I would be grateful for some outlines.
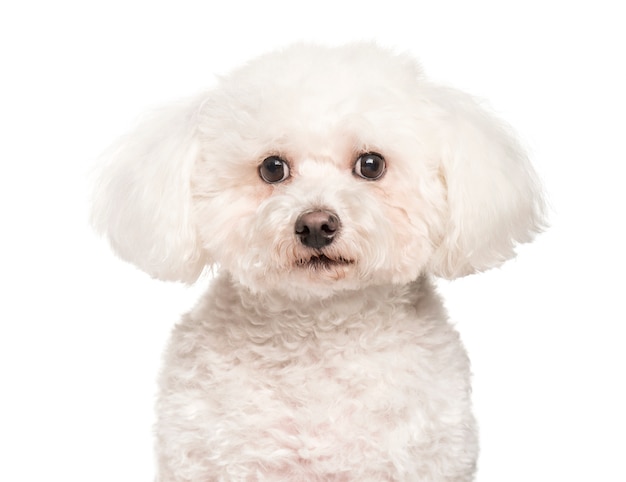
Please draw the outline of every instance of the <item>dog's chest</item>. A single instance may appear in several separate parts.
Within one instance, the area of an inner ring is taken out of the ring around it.
[[[202,306],[182,322],[175,331],[163,374],[160,404],[160,435],[163,441],[173,432],[191,441],[188,450],[200,451],[218,463],[270,467],[275,466],[276,472],[314,464],[322,473],[324,464],[354,468],[378,458],[388,460],[390,450],[399,458],[409,457],[420,447],[430,444],[441,415],[462,419],[467,410],[468,374],[467,361],[455,333],[444,320],[424,317],[408,303],[379,305],[368,303],[344,313],[336,306],[307,315],[300,310],[263,316],[261,308],[244,309],[219,299]]]
[[[265,319],[229,319],[187,320],[179,327],[172,343],[172,366],[180,376],[187,372],[193,377],[185,382],[211,394],[217,403],[224,401],[227,406],[248,404],[250,409],[263,409],[275,403],[288,408],[306,410],[315,408],[328,411],[358,399],[360,404],[377,405],[394,403],[393,390],[405,391],[416,384],[416,377],[426,376],[437,367],[431,366],[433,351],[441,347],[441,338],[448,330],[440,323],[428,323],[418,319],[408,307],[385,310],[366,310],[348,316],[333,311],[300,317],[293,313],[273,314]]]
[[[355,399],[364,404],[370,395],[380,404],[396,389],[405,391],[416,384],[416,377],[427,377],[438,370],[437,359],[456,346],[458,339],[445,320],[424,316],[406,299],[395,299],[378,302],[359,297],[338,302],[280,310],[272,307],[224,303],[222,298],[210,299],[182,322],[174,334],[170,354],[171,366],[193,374],[193,384],[212,393],[222,392],[229,401],[228,390],[238,393],[238,400],[242,400],[245,393],[252,394],[251,405],[257,404],[260,396],[297,407],[333,406]]]

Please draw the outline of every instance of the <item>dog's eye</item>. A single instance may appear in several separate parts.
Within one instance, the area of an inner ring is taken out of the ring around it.
[[[376,180],[382,177],[385,171],[386,166],[384,158],[380,154],[374,153],[367,153],[360,156],[355,163],[353,172],[357,175],[368,180]]]
[[[289,177],[289,167],[286,161],[277,156],[270,156],[263,161],[259,167],[259,175],[266,183],[277,183],[283,181]]]

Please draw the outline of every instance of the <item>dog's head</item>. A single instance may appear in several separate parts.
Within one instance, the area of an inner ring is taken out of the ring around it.
[[[103,171],[95,196],[94,219],[96,227],[107,236],[119,255],[157,278],[194,282],[205,267],[216,264],[251,289],[324,294],[376,284],[409,282],[423,273],[452,278],[491,268],[514,256],[515,244],[530,241],[542,224],[542,205],[539,185],[527,158],[507,128],[465,94],[430,83],[412,60],[368,44],[334,48],[300,45],[259,58],[226,77],[210,92],[155,113],[119,144]]]

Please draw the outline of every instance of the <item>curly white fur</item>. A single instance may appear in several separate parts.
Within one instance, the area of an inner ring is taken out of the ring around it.
[[[432,275],[453,278],[493,267],[514,256],[515,244],[530,241],[543,223],[539,183],[522,149],[508,130],[467,95],[429,82],[413,60],[366,43],[334,48],[300,44],[257,59],[222,79],[213,90],[155,113],[117,147],[104,169],[95,196],[94,223],[121,256],[157,278],[193,282],[207,266],[219,266],[221,273],[195,309],[175,329],[162,372],[157,425],[159,472],[161,482],[281,480],[304,481],[470,481],[474,474],[478,441],[470,404],[469,361],[428,278]],[[307,245],[293,229],[299,217],[312,211],[331,211],[341,221],[331,242],[325,247]],[[355,174],[355,163],[364,152],[382,155],[387,169],[378,180],[365,180]],[[259,165],[269,156],[278,156],[288,164],[289,176],[283,182],[267,183],[259,175]]]

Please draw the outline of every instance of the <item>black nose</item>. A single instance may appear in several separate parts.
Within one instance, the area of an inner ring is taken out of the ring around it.
[[[295,224],[295,232],[305,246],[318,249],[328,245],[332,242],[340,227],[339,217],[335,213],[324,210],[315,210],[317,211],[307,212],[300,215]]]

